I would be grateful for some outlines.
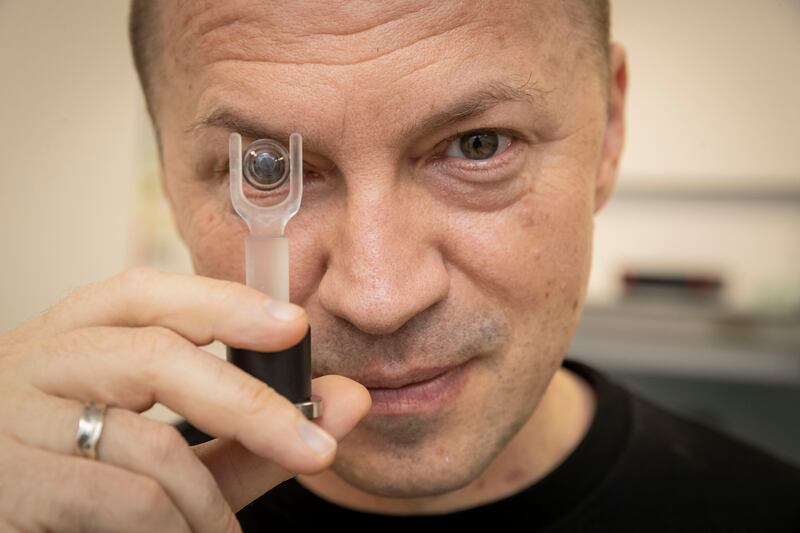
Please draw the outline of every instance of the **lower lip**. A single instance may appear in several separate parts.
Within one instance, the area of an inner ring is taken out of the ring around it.
[[[377,415],[418,413],[435,411],[453,402],[464,387],[467,379],[467,371],[468,363],[464,363],[436,377],[426,381],[414,383],[403,387],[391,389],[368,388],[372,400],[370,414]]]

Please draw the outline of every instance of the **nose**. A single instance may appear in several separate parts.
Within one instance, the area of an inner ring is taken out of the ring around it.
[[[450,278],[440,250],[437,246],[438,232],[436,220],[418,199],[403,195],[394,186],[377,186],[368,191],[349,192],[346,203],[333,232],[329,234],[329,260],[318,289],[319,304],[330,313],[346,320],[363,332],[374,335],[385,335],[396,331],[412,318],[445,298],[449,290]]]

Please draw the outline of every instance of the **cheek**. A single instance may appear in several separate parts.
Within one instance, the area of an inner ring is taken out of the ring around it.
[[[591,191],[577,181],[571,185],[557,187],[544,183],[538,188],[534,188],[514,209],[518,226],[517,237],[518,248],[524,250],[527,246],[529,254],[521,254],[527,263],[516,265],[523,272],[531,290],[537,293],[539,303],[574,309],[579,302],[575,299],[580,297],[590,268],[592,233],[592,214]],[[516,288],[522,291],[524,286]]]
[[[592,226],[590,189],[583,180],[553,174],[549,179],[535,182],[521,199],[504,211],[489,215],[464,215],[455,227],[459,233],[451,254],[455,267],[464,272],[475,290],[492,299],[497,306],[505,309],[508,319],[522,327],[531,328],[543,335],[566,328],[569,332],[579,312],[590,267]]]
[[[222,213],[208,209],[198,213],[199,220],[194,224],[190,239],[186,239],[190,250],[195,271],[198,275],[245,283],[245,273],[244,240],[248,233],[246,228],[235,214]]]
[[[325,243],[330,241],[328,237],[327,228],[337,215],[332,211],[308,201],[288,224],[285,233],[289,241],[290,267],[290,298],[292,302],[307,308],[312,315],[317,311],[316,291],[328,265],[328,247]]]
[[[199,275],[244,283],[245,274],[244,265],[244,240],[248,233],[246,226],[236,213],[232,211],[226,197],[221,197],[220,192],[197,189],[192,191],[184,190],[179,202],[175,206],[176,222],[190,253],[195,272]]]

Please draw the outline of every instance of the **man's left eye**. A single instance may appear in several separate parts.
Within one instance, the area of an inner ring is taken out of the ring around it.
[[[448,157],[455,157],[478,161],[487,160],[501,153],[507,149],[511,143],[511,139],[509,136],[490,131],[475,131],[463,135],[452,140],[445,150],[444,155]]]

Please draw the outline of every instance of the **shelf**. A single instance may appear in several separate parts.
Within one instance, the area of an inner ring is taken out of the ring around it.
[[[570,356],[605,367],[624,372],[677,375],[742,381],[800,384],[800,316],[757,316],[732,314],[718,307],[655,302],[627,302],[607,307],[591,306],[586,308],[569,350]]]

